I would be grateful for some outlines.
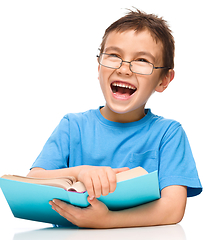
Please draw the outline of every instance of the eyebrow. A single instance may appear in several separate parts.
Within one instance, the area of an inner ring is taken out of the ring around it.
[[[155,58],[151,53],[144,51],[140,51],[138,52],[137,52],[133,55],[137,56],[141,56],[141,55],[150,57],[155,63]],[[114,46],[109,46],[111,47],[107,47],[105,50],[105,52],[110,51],[116,51],[122,53],[124,53],[124,51],[118,47]]]
[[[139,51],[141,52],[137,52],[136,55],[139,56],[143,55],[144,57],[144,55],[150,57],[155,63],[155,58],[151,53],[144,51]]]
[[[112,46],[108,47],[105,49],[105,52],[112,50],[119,51],[117,52],[122,52],[123,54],[123,50],[118,47]]]

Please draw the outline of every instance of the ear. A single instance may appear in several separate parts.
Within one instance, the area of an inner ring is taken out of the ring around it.
[[[158,85],[155,89],[155,91],[159,92],[163,92],[168,86],[170,83],[174,78],[175,73],[173,69],[170,69],[166,75],[162,78],[158,84]]]

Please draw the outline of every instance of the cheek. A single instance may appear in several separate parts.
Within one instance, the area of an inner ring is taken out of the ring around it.
[[[106,86],[107,88],[107,83],[105,74],[101,71],[99,71],[98,77],[100,86],[103,93],[105,96]]]
[[[99,78],[100,72],[100,65],[98,65],[98,79],[101,79]]]
[[[100,66],[99,65],[98,72],[98,78],[101,85],[102,87],[103,85],[103,87],[108,85],[110,74],[111,76],[112,72],[110,69]]]
[[[103,79],[103,75],[102,71],[99,70],[98,74],[98,78],[100,83],[100,85],[102,85],[104,80]]]
[[[142,78],[138,78],[139,88],[138,87],[138,92],[141,97],[143,96],[143,98],[147,99],[154,93],[156,88],[158,84],[158,83],[157,79],[150,77],[140,77]]]

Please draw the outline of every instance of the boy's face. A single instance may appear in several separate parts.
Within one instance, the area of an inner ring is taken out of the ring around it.
[[[112,69],[99,65],[98,69],[99,71],[99,77],[100,85],[106,101],[105,107],[101,109],[101,112],[104,117],[111,121],[126,122],[136,121],[140,119],[144,116],[144,108],[147,101],[154,91],[163,92],[173,78],[169,80],[166,77],[160,78],[161,70],[153,70],[152,75],[141,75],[131,72],[129,63],[123,62],[121,67],[118,69]],[[163,67],[162,52],[163,47],[161,41],[155,42],[148,30],[137,33],[131,30],[121,33],[117,32],[111,32],[107,38],[104,48],[104,53],[116,55],[125,61],[129,61],[143,59],[151,63],[155,66]]]

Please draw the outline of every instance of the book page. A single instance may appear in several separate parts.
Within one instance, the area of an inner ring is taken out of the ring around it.
[[[73,192],[84,193],[86,190],[85,185],[81,182],[77,181],[79,182],[76,182],[69,188],[66,190]]]
[[[127,171],[126,171],[116,174],[117,182],[119,182],[123,181],[137,177],[147,174],[149,173],[143,168],[141,167],[137,167],[132,169],[131,169]]]
[[[76,181],[77,180],[73,177],[68,177],[50,178],[40,178],[26,177],[15,175],[4,175],[1,177],[10,180],[23,182],[35,184],[45,185],[62,188],[66,190],[70,188]]]

